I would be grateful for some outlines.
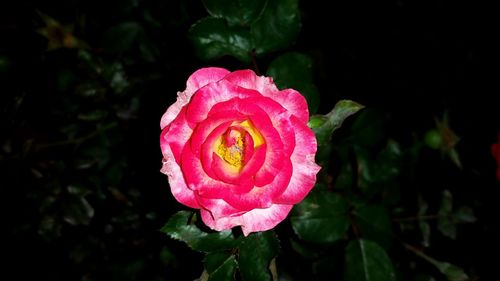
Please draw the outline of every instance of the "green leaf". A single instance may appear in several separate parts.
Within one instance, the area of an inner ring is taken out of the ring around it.
[[[254,41],[256,53],[260,55],[275,51],[289,47],[296,38],[301,28],[300,13],[298,6],[298,0],[273,0],[268,2],[266,7],[259,19],[254,22],[251,26],[251,34]]]
[[[279,56],[271,62],[268,68],[267,74],[273,77],[274,82],[280,87],[290,87],[303,82],[303,81],[308,82],[312,81],[313,77],[312,68],[313,63],[311,58],[306,55],[296,52],[291,52]]]
[[[297,90],[305,97],[308,103],[310,113],[315,113],[319,105],[319,93],[315,85],[312,84],[313,76],[312,68],[313,64],[312,59],[306,55],[295,52],[287,53],[278,57],[271,62],[267,71],[267,75],[272,77],[277,86],[281,89],[290,88]]]
[[[353,214],[356,221],[356,224],[360,232],[362,237],[376,242],[380,245],[387,249],[391,246],[393,237],[392,226],[388,211],[385,207],[377,205],[363,205],[365,206],[360,206],[354,210]]]
[[[474,214],[474,213],[473,209],[469,207],[463,206],[464,207],[460,207],[453,215],[454,221],[456,221],[458,223],[474,223],[477,219]]]
[[[340,100],[329,113],[323,116],[319,115],[313,116],[310,121],[308,125],[312,128],[315,133],[317,140],[319,146],[329,143],[332,134],[336,129],[340,128],[344,120],[348,117],[354,114],[364,107],[364,106],[350,100]]]
[[[258,18],[260,16],[268,1],[266,0],[202,0],[203,3],[206,9],[212,16],[226,19],[230,25],[248,25]]]
[[[383,248],[382,248],[375,243],[368,240],[361,239],[352,241],[347,245],[346,250],[344,280],[349,281],[395,281],[396,279],[392,263]]]
[[[194,24],[189,31],[188,35],[194,45],[196,54],[203,60],[207,60],[216,59],[226,55],[232,56],[244,62],[250,62],[251,58],[252,42],[249,31],[243,28],[228,26],[224,19],[208,17],[201,20]]]
[[[297,241],[294,239],[290,239],[290,244],[293,250],[302,256],[308,259],[312,259],[317,258],[320,254],[321,253],[317,249],[303,243],[300,243],[303,241]]]
[[[82,196],[70,194],[64,200],[62,204],[63,212],[63,220],[72,225],[88,225],[93,217],[95,213],[94,209],[86,199]]]
[[[349,227],[348,214],[348,203],[344,198],[337,194],[326,192],[313,192],[299,204],[294,207],[291,217],[292,226],[295,232],[301,239],[315,243],[331,243],[344,238]]]
[[[172,238],[178,240],[185,242],[190,247],[194,250],[204,252],[210,252],[225,249],[229,249],[235,246],[238,240],[235,239],[231,231],[225,231],[210,233],[202,232],[194,223],[196,217],[192,212],[184,211],[180,211],[172,216],[167,223],[161,230]]]
[[[389,140],[384,148],[383,148],[375,157],[370,149],[360,146],[355,147],[358,163],[358,169],[360,177],[359,183],[359,187],[366,195],[370,197],[390,188],[397,184],[396,179],[399,176],[402,162],[402,155],[400,145],[395,141]]]
[[[223,252],[214,252],[206,255],[203,261],[205,268],[209,275],[208,280],[211,281],[219,281],[217,280],[226,281],[224,280],[230,281],[234,280],[234,276],[238,265],[235,256],[229,253]]]
[[[404,246],[418,256],[422,258],[436,267],[440,272],[446,276],[449,281],[465,281],[470,280],[468,276],[463,270],[463,269],[457,266],[450,263],[446,262],[439,261],[427,255],[421,251],[408,244],[404,244]]]
[[[355,144],[368,147],[375,147],[381,144],[385,140],[387,133],[387,126],[388,122],[386,117],[387,113],[383,110],[379,108],[371,107],[364,110],[357,116],[352,125],[351,130],[352,137]]]
[[[420,218],[418,221],[420,230],[422,234],[423,241],[422,243],[424,247],[429,247],[430,245],[430,233],[431,231],[429,223],[425,220]],[[420,196],[418,198],[418,205],[419,209],[418,212],[418,216],[421,217],[425,216],[428,208],[428,205],[426,201]]]
[[[77,117],[79,120],[88,121],[96,121],[104,119],[108,114],[108,112],[104,110],[103,110],[98,109],[87,112],[79,113]]]
[[[114,26],[110,28],[104,33],[103,44],[105,49],[111,52],[123,52],[129,50],[140,35],[143,35],[144,31],[142,27],[139,23],[135,22],[125,22]]]
[[[264,232],[258,232],[250,235],[243,240],[239,248],[239,262],[241,277],[246,281],[258,281],[273,280],[270,268],[272,260],[277,256],[279,248],[279,241],[273,231],[268,231]]]
[[[439,218],[437,224],[438,229],[443,235],[452,239],[456,239],[456,226],[452,216],[453,202],[452,194],[447,190],[443,190],[443,196],[440,208],[438,212]]]

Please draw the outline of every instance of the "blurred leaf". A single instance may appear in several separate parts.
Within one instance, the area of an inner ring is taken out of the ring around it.
[[[298,253],[302,256],[309,259],[317,258],[320,254],[318,250],[306,245],[300,241],[296,241],[295,239],[290,239],[290,243],[293,250]]]
[[[42,236],[44,238],[48,240],[52,240],[61,236],[62,225],[61,225],[60,221],[55,215],[49,214],[50,215],[46,215],[42,218],[38,227],[38,234]]]
[[[368,240],[360,239],[358,240],[354,240],[349,243],[346,248],[345,268],[344,277],[344,281],[395,281],[396,279],[392,263],[385,251],[375,243]]]
[[[83,197],[89,194],[91,192],[88,189],[80,185],[68,185],[67,189],[68,193],[74,195]]]
[[[443,235],[452,239],[456,239],[456,226],[453,220],[452,215],[453,201],[452,194],[447,190],[443,190],[443,196],[440,208],[438,213],[439,217],[437,224],[437,228]]]
[[[69,195],[63,202],[63,220],[72,225],[88,225],[93,217],[94,215],[94,209],[84,197],[76,195]]]
[[[298,0],[274,0],[269,1],[263,13],[258,20],[251,25],[251,32],[255,47],[256,53],[259,55],[279,50],[290,46],[296,38],[299,32],[301,27],[300,12],[298,6]]]
[[[306,55],[295,52],[291,52],[280,56],[273,60],[270,64],[267,71],[267,75],[272,77],[277,86],[281,89],[290,88],[297,90],[305,97],[308,103],[310,114],[315,113],[319,105],[319,101],[320,97],[317,88],[312,84],[313,76],[313,72],[312,68],[313,64],[312,59]]]
[[[99,83],[95,81],[89,81],[80,84],[76,86],[75,90],[74,90],[77,95],[86,98],[90,98],[98,100],[104,98],[106,94],[106,89]]]
[[[127,51],[132,47],[134,43],[141,34],[144,33],[143,27],[137,22],[123,22],[108,29],[104,34],[103,41],[103,45],[105,49],[111,52],[117,52],[119,53]]]
[[[366,195],[370,197],[375,195],[393,185],[398,183],[394,180],[399,176],[402,163],[402,155],[400,146],[395,140],[389,140],[384,148],[373,158],[372,151],[364,147],[357,146],[355,147],[358,163],[359,182],[358,184],[360,188]]]
[[[465,281],[469,280],[468,275],[459,267],[454,265],[447,262],[442,262],[435,259],[427,255],[421,251],[410,245],[404,244],[406,248],[433,265],[443,274],[446,276],[449,281]]]
[[[184,211],[180,211],[173,215],[161,230],[172,238],[178,240],[185,242],[190,247],[194,250],[204,252],[210,252],[225,249],[229,249],[235,246],[237,242],[234,238],[231,231],[224,231],[209,233],[204,232],[197,227],[194,223],[196,217],[192,212]],[[191,215],[193,219],[190,219]]]
[[[311,120],[308,124],[313,130],[315,132],[317,140],[319,146],[329,143],[332,134],[336,129],[340,128],[344,120],[348,117],[354,114],[364,107],[364,106],[350,100],[339,100],[336,104],[332,110],[328,114],[324,115],[318,115],[311,117]]]
[[[207,254],[203,261],[205,268],[209,276],[207,280],[210,281],[219,281],[217,280],[226,281],[224,280],[230,281],[234,280],[235,272],[238,265],[235,256],[229,253],[223,252],[214,252]]]
[[[189,37],[194,45],[196,54],[203,60],[207,60],[216,59],[226,55],[234,56],[236,58],[244,62],[250,62],[251,58],[252,42],[249,31],[243,28],[228,26],[226,22],[222,19],[209,17],[200,20],[193,25],[189,31]]]
[[[418,212],[418,216],[420,219],[418,221],[420,230],[422,234],[423,241],[422,243],[424,247],[429,247],[430,245],[430,227],[429,223],[425,220],[420,218],[425,216],[428,208],[428,206],[427,202],[423,200],[424,199],[420,196],[419,195],[418,202],[419,209]]]
[[[369,147],[373,147],[379,144],[386,139],[386,126],[387,122],[386,117],[386,112],[378,108],[371,108],[367,108],[361,112],[356,117],[352,125],[351,132],[354,143],[358,145]]]
[[[245,281],[258,281],[273,280],[270,270],[271,261],[277,256],[279,249],[279,241],[273,231],[267,231],[263,232],[256,232],[243,239],[239,249],[239,257],[238,261],[240,266],[240,271],[241,275]]]
[[[273,60],[270,64],[268,68],[267,74],[273,77],[274,82],[281,88],[290,87],[298,83],[308,82],[312,81],[313,77],[312,68],[313,63],[311,58],[306,55],[296,52],[290,52],[279,56]]]
[[[178,262],[176,256],[167,248],[169,247],[164,246],[161,250],[159,254],[159,259],[164,266],[170,266],[174,267],[178,266]]]
[[[390,217],[388,212],[386,208],[382,206],[378,205],[364,205],[356,208],[353,213],[358,228],[360,232],[362,237],[376,242],[380,245],[387,249],[389,249],[392,243],[393,237],[392,225]]]
[[[120,94],[124,92],[130,85],[122,63],[114,62],[114,63],[106,64],[104,66],[102,74],[108,82],[110,87],[113,89],[115,93]]]
[[[68,69],[63,69],[65,70],[61,70],[57,76],[57,85],[58,89],[60,92],[64,92],[68,91],[71,87],[70,87],[77,79],[76,75],[72,70]]]
[[[336,191],[342,191],[350,189],[352,187],[354,183],[354,179],[352,166],[350,163],[346,163],[340,167],[339,173],[335,182],[334,186]]]
[[[212,16],[220,18],[225,18],[230,25],[247,25],[251,23],[259,17],[265,7],[268,1],[266,0],[203,0],[202,2],[207,10]]]
[[[458,223],[472,223],[476,222],[477,218],[475,217],[474,212],[472,208],[463,206],[464,207],[460,207],[453,215],[454,221]]]
[[[107,116],[108,112],[104,110],[102,110],[96,109],[98,110],[93,110],[88,112],[80,113],[79,113],[77,117],[79,120],[88,121],[95,121],[104,119]]]
[[[313,192],[300,203],[296,205],[292,211],[291,218],[292,226],[295,232],[300,238],[313,243],[331,243],[344,238],[349,227],[348,214],[348,204],[346,200],[338,194],[326,192]]]
[[[456,149],[452,149],[448,151],[448,156],[449,156],[451,161],[459,168],[462,168],[462,166],[461,162],[460,157]]]

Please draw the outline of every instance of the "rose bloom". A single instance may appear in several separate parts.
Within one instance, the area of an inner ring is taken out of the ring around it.
[[[202,221],[213,230],[222,231],[240,225],[245,236],[252,232],[269,230],[285,219],[292,207],[306,196],[316,182],[316,175],[321,168],[314,162],[317,145],[314,133],[307,125],[309,114],[306,101],[300,93],[292,89],[278,90],[271,77],[257,76],[252,70],[242,70],[231,72],[224,68],[201,68],[190,76],[185,90],[178,93],[177,101],[167,109],[161,119],[161,129],[160,144],[163,156],[163,165],[160,172],[167,174],[172,194],[181,203],[190,207],[200,209]]]

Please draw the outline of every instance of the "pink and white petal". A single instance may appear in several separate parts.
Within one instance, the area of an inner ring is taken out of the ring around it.
[[[194,138],[191,139],[191,149],[194,155],[200,159],[203,168],[206,173],[211,177],[215,179],[219,179],[213,170],[212,164],[214,157],[214,145],[218,138],[222,136],[227,129],[231,126],[232,120],[221,124],[212,131],[206,138],[204,142],[200,146],[199,142],[201,138],[198,140]]]
[[[270,207],[265,209],[255,209],[241,215],[241,227],[244,235],[247,236],[251,233],[256,232],[262,231],[266,231],[272,229],[287,217],[293,206],[294,205],[288,205],[274,204]]]
[[[242,154],[243,160],[243,165],[247,165],[247,164],[253,157],[255,149],[254,146],[254,142],[252,136],[248,133],[246,133],[244,137],[244,143],[245,143],[243,151],[243,156]]]
[[[309,115],[308,106],[305,98],[297,91],[293,89],[286,89],[276,93],[273,92],[271,98],[278,102],[303,123],[307,123],[309,119]]]
[[[291,159],[293,167],[293,173],[288,186],[284,192],[276,198],[274,202],[285,204],[295,204],[303,200],[316,183],[316,176],[321,168],[315,162],[315,155],[317,148],[315,136],[311,129],[295,118],[291,118],[292,122],[295,128],[296,144],[294,152],[292,154]]]
[[[277,88],[272,79],[273,78],[262,76],[257,76],[252,70],[246,69],[248,70],[238,70],[231,73],[224,77],[224,81],[225,80],[229,81],[234,84],[244,88],[256,90],[265,96],[272,96],[273,93],[279,92],[278,88]]]
[[[253,178],[255,174],[262,166],[265,160],[266,154],[266,149],[267,145],[265,143],[257,147],[256,147],[251,155],[247,156],[250,157],[240,172],[240,177],[243,178],[252,178],[252,182],[253,182]]]
[[[273,126],[278,132],[281,137],[283,145],[283,150],[286,155],[290,155],[294,149],[295,145],[293,129],[289,120],[291,113],[289,112],[283,107],[278,103],[272,99],[267,97],[260,97],[256,98],[248,98],[243,100],[242,102],[256,105],[269,115]]]
[[[182,92],[177,93],[178,97],[176,102],[169,107],[164,114],[161,119],[160,125],[161,129],[163,129],[174,120],[184,106],[188,104],[193,94],[199,89],[210,83],[216,82],[220,80],[230,73],[228,70],[222,68],[211,67],[200,69],[193,73],[188,79],[186,85],[186,89]]]
[[[215,175],[223,182],[228,183],[234,185],[232,189],[227,191],[229,193],[236,193],[240,194],[249,192],[253,188],[254,184],[253,178],[249,177],[241,177],[241,174],[229,164],[214,153],[212,163],[212,170]]]
[[[260,187],[254,186],[248,193],[237,193],[235,192],[227,193],[222,199],[235,208],[242,210],[251,210],[257,208],[269,208],[274,202],[275,198],[282,194],[289,184],[292,173],[292,165],[289,160],[282,163],[282,170],[280,170],[271,183],[265,186]]]
[[[185,108],[179,114],[176,119],[171,122],[168,126],[164,128],[160,136],[160,147],[162,152],[169,146],[174,156],[177,163],[180,163],[181,155],[184,146],[188,143],[193,131],[189,125],[185,117]]]
[[[169,147],[163,150],[164,159],[163,160],[163,165],[161,169],[161,172],[167,175],[171,191],[176,200],[181,203],[192,208],[200,208],[196,199],[193,191],[189,189],[184,179],[183,174],[179,165],[176,161]]]
[[[235,71],[227,75],[224,79],[239,86],[250,89],[256,90],[264,96],[268,97],[276,101],[298,118],[303,122],[307,122],[309,118],[309,114],[306,100],[300,93],[292,89],[287,89],[279,91],[271,77],[257,76],[252,70],[238,70],[240,71]]]
[[[265,231],[273,228],[287,217],[293,206],[291,205],[286,205],[274,204],[268,208],[260,209],[256,209],[236,215],[228,216],[214,216],[216,208],[208,209],[201,209],[201,217],[205,224],[211,228],[218,231],[227,230],[240,225],[245,236],[247,236],[252,232]]]
[[[199,159],[195,157],[188,144],[184,149],[181,162],[181,167],[187,186],[191,189],[197,192],[198,195],[204,197],[212,199],[220,199],[225,197],[228,193],[232,193],[233,189],[238,188],[245,188],[249,189],[251,187],[240,186],[227,183],[211,177],[205,172]]]
[[[200,210],[201,217],[203,222],[210,228],[214,230],[219,231],[228,230],[234,227],[239,225],[238,220],[234,220],[228,219],[221,220],[221,218],[230,218],[234,217],[237,218],[246,211],[241,211],[237,210],[223,217],[214,217],[213,213],[216,211],[221,209],[219,203],[228,205],[223,200],[217,199],[211,199],[215,203],[211,204],[213,211],[202,207]]]
[[[185,92],[191,93],[191,95],[199,89],[210,83],[216,82],[222,79],[231,72],[223,68],[215,67],[206,67],[208,68],[203,68],[196,71],[189,77],[186,84],[186,88]]]
[[[238,98],[245,98],[259,96],[260,94],[256,91],[243,88],[230,83],[225,80],[222,80],[218,82],[209,84],[202,88],[196,91],[187,107],[187,113],[188,121],[196,123],[206,119],[208,114],[213,107],[219,103]],[[232,110],[232,108],[227,108],[224,110]]]
[[[260,114],[250,115],[250,119],[262,136],[266,143],[266,158],[259,171],[255,175],[255,185],[262,186],[270,183],[281,168],[281,164],[284,160],[284,151],[283,153],[284,146],[280,136],[276,129],[273,127],[269,116]]]
[[[195,128],[191,137],[191,147],[196,156],[200,155],[201,144],[205,143],[211,134],[222,124],[228,124],[245,121],[245,116],[240,113],[236,111],[224,111],[222,112],[217,112],[216,114],[212,114],[206,119],[198,124],[199,125]],[[221,134],[225,132],[223,131]]]

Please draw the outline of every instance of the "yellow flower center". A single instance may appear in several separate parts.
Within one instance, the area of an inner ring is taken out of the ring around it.
[[[230,146],[226,146],[226,142],[221,142],[218,147],[216,153],[229,164],[239,169],[242,167],[243,156],[244,142],[242,138],[240,133],[238,132],[240,135],[236,137],[236,140],[234,144]]]
[[[253,141],[254,149],[264,143],[264,139],[258,131],[249,120],[247,120],[240,123],[233,124],[233,126],[239,126],[241,129],[231,128],[223,135],[219,137],[214,146],[215,153],[235,170],[240,171],[243,165],[244,160],[245,142],[245,138],[246,134],[249,134]]]

